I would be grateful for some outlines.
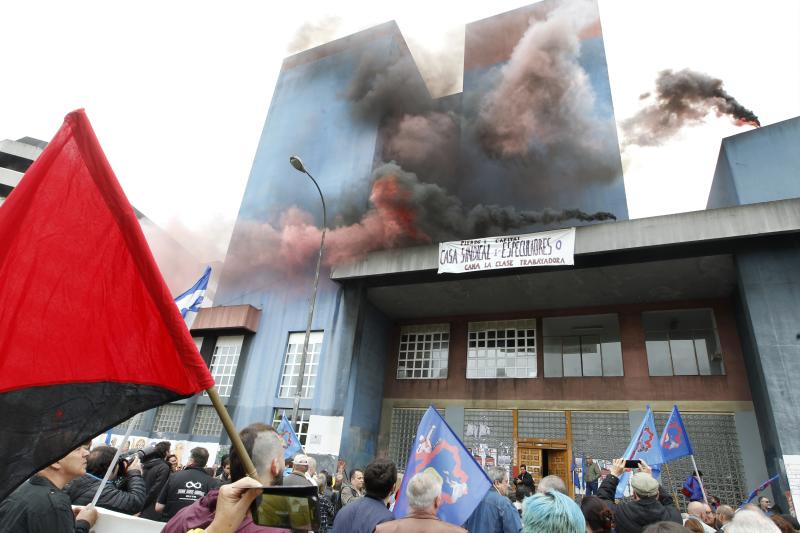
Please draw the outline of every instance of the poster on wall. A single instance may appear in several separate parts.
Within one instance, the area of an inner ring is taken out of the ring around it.
[[[439,262],[438,273],[455,273],[512,268],[574,265],[575,227],[565,229],[529,234],[445,242],[439,244]]]

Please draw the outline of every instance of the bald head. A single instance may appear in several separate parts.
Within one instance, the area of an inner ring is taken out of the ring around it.
[[[563,494],[568,494],[567,488],[563,480],[559,477],[555,475],[548,475],[541,480],[535,492],[544,494],[550,491],[557,491]]]
[[[697,501],[691,501],[687,507],[687,513],[701,518],[705,510],[705,504],[701,502]]]

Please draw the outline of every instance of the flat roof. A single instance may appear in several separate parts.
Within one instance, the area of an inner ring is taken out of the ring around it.
[[[575,257],[579,258],[615,253],[641,251],[658,248],[700,246],[716,243],[800,232],[800,198],[644,218],[576,227]],[[378,251],[369,254],[361,260],[336,266],[331,273],[331,279],[342,282],[350,280],[402,274],[427,273],[438,270],[438,244],[424,246]],[[514,269],[515,273],[528,270],[542,270],[536,267],[529,269]]]

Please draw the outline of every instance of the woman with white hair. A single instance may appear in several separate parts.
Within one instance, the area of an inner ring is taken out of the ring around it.
[[[733,519],[725,529],[725,533],[780,533],[780,529],[768,518],[761,512],[761,511],[745,508],[736,512]]]
[[[413,476],[409,481],[406,487],[406,494],[409,511],[408,517],[384,523],[378,525],[375,531],[377,533],[467,533],[466,529],[441,521],[436,514],[441,504],[442,479],[435,472],[424,471]]]

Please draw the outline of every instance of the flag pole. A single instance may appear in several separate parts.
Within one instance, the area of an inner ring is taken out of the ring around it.
[[[663,463],[663,465],[666,471],[667,476],[669,477],[670,485],[672,489],[673,501],[674,506],[680,511],[680,508],[678,502],[677,492],[674,488],[674,486],[672,482],[671,475],[667,463]]]
[[[701,491],[703,495],[704,503],[709,506],[703,483],[696,464],[695,459],[693,454],[690,455],[696,476],[700,485]]]
[[[241,460],[247,475],[252,478],[258,479],[258,475],[255,467],[249,455],[246,450],[242,441],[225,406],[222,401],[215,386],[211,386],[207,391],[213,405],[230,439],[232,444]]]
[[[116,449],[115,454],[101,482],[98,487],[90,504],[89,507],[95,507],[104,488],[114,470],[117,465],[119,457],[121,453],[121,449],[125,442],[127,442],[131,434],[133,428],[138,422],[142,414],[137,412],[131,420],[126,430],[126,432],[120,444]]]

